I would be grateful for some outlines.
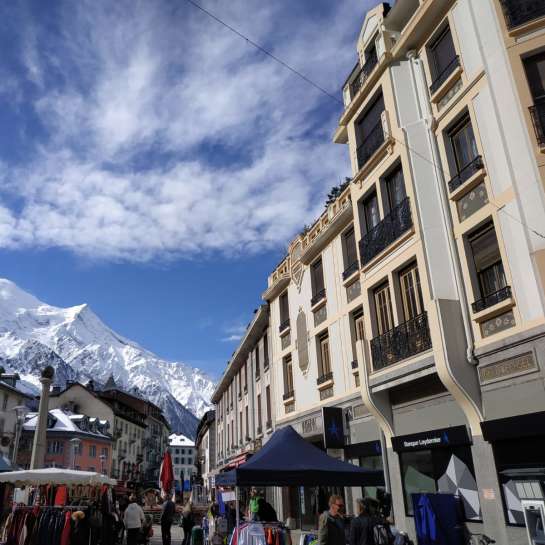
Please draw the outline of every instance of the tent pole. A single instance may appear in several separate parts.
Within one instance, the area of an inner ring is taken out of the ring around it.
[[[240,518],[239,499],[239,487],[235,485],[235,499],[236,519],[236,528],[238,528],[240,523]]]

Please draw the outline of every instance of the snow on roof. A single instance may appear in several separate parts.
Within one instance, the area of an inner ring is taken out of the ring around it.
[[[172,447],[195,447],[195,442],[185,436],[180,434],[173,434],[169,436],[169,445]]]
[[[90,430],[85,430],[80,428],[76,423],[83,421],[87,416],[80,414],[76,414],[57,408],[49,411],[49,415],[55,419],[54,425],[47,429],[51,431],[68,432],[76,432],[80,434],[86,434],[104,437],[108,437],[107,435],[98,431],[94,432]],[[32,431],[36,429],[38,417],[38,413],[28,413],[23,429],[25,430]],[[100,421],[104,425],[107,421]]]

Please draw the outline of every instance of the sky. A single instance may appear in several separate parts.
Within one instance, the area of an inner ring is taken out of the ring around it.
[[[343,107],[185,1],[24,1],[0,3],[0,274],[50,304],[60,306],[88,303],[107,325],[160,356],[197,366],[218,378],[258,306],[269,275],[284,254],[289,240],[321,213],[328,190],[351,175],[347,147],[331,143]],[[341,99],[341,86],[356,61],[356,40],[367,9],[377,3],[373,0],[229,0],[198,0],[202,6]]]

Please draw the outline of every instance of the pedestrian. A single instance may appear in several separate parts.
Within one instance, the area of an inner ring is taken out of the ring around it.
[[[161,527],[162,541],[163,545],[171,545],[171,528],[173,521],[175,513],[175,505],[172,499],[171,494],[167,493],[165,497],[165,500],[162,505],[161,520],[160,518]]]
[[[182,545],[189,545],[191,541],[191,532],[194,525],[194,521],[191,502],[188,502],[184,508],[182,514],[182,527],[184,536],[183,537]]]
[[[145,516],[143,510],[138,504],[135,496],[131,495],[129,499],[129,504],[125,510],[124,517],[124,521],[127,533],[127,545],[137,545],[142,527],[145,521]]]
[[[352,520],[350,528],[350,534],[349,545],[373,545],[372,530],[372,521],[366,505],[363,499],[356,500],[357,508],[357,516]]]
[[[248,514],[249,520],[254,521],[259,520],[259,502],[262,498],[257,488],[253,487],[251,489],[248,510]]]
[[[322,513],[319,520],[318,545],[346,545],[344,522],[342,515],[345,506],[342,496],[336,495],[332,495],[329,499],[329,510]]]

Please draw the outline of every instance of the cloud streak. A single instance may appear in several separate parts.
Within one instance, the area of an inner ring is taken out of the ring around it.
[[[23,126],[31,114],[38,119],[42,130],[30,134],[25,162],[0,154],[0,245],[4,247],[60,247],[91,258],[128,261],[146,261],[219,254],[234,255],[259,252],[280,246],[319,211],[324,192],[349,172],[346,150],[330,142],[339,111],[331,101],[189,5],[151,4],[144,2],[119,2],[107,11],[100,2],[60,4],[57,32],[49,35],[38,19],[26,18],[20,46],[20,70],[14,75],[22,85],[32,84],[31,111],[21,111],[19,121]],[[219,0],[202,3],[331,90],[337,88],[354,61],[354,35],[363,15],[360,1],[337,2],[333,13],[324,2],[324,13],[293,12],[289,1],[264,6],[258,1],[234,1],[227,5]],[[8,107],[11,85],[0,96],[0,109]],[[21,203],[17,208],[6,204],[14,201]]]

